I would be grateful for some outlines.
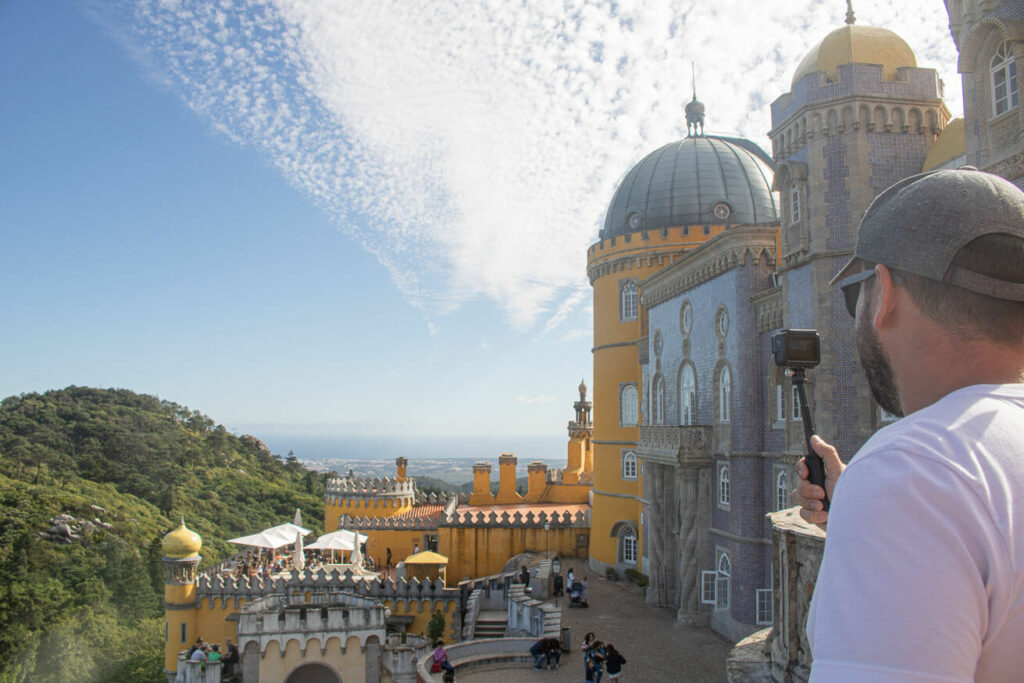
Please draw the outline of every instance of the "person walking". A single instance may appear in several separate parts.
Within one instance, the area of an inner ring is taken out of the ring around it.
[[[609,643],[605,647],[606,658],[605,663],[605,668],[609,679],[619,679],[621,675],[622,666],[627,660],[614,648],[613,644]]]
[[[805,520],[828,528],[806,628],[813,657],[810,681],[843,683],[870,680],[991,682],[1021,680],[1024,664],[1024,440],[1024,192],[998,176],[967,168],[936,171],[907,178],[884,190],[869,207],[860,224],[853,258],[836,276],[847,310],[854,319],[856,348],[876,404],[899,419],[875,433],[845,467],[836,449],[816,435],[811,444],[826,466],[824,487],[810,484],[805,462],[797,465],[798,484],[792,495]]]
[[[586,681],[589,683],[599,683],[603,674],[603,666],[605,659],[605,651],[601,641],[595,640],[584,653],[584,658]]]

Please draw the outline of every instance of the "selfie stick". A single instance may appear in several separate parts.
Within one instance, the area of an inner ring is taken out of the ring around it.
[[[825,490],[825,469],[823,460],[814,450],[811,445],[811,439],[815,432],[809,407],[807,402],[805,390],[806,377],[804,368],[792,368],[790,371],[793,385],[796,387],[807,447],[807,453],[805,461],[809,471],[809,481]],[[829,498],[826,490],[825,496],[822,501],[824,511],[828,511],[830,506]]]

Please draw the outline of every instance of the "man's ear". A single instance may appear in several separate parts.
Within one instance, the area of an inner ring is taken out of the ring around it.
[[[880,264],[875,267],[876,290],[870,301],[872,319],[875,329],[883,329],[892,325],[894,321],[897,307],[897,296],[896,285],[891,272],[887,266]]]

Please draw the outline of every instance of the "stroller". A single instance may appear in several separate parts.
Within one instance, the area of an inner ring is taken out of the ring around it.
[[[569,596],[570,598],[569,607],[584,607],[584,604],[582,600],[582,595],[583,591],[581,582],[577,580],[571,584],[569,591]]]

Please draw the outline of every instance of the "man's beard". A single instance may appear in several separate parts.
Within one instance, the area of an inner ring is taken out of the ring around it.
[[[865,371],[871,392],[877,404],[886,411],[894,415],[902,417],[903,412],[899,395],[896,385],[894,373],[887,357],[880,345],[873,327],[867,321],[857,325],[855,338],[861,365]]]

